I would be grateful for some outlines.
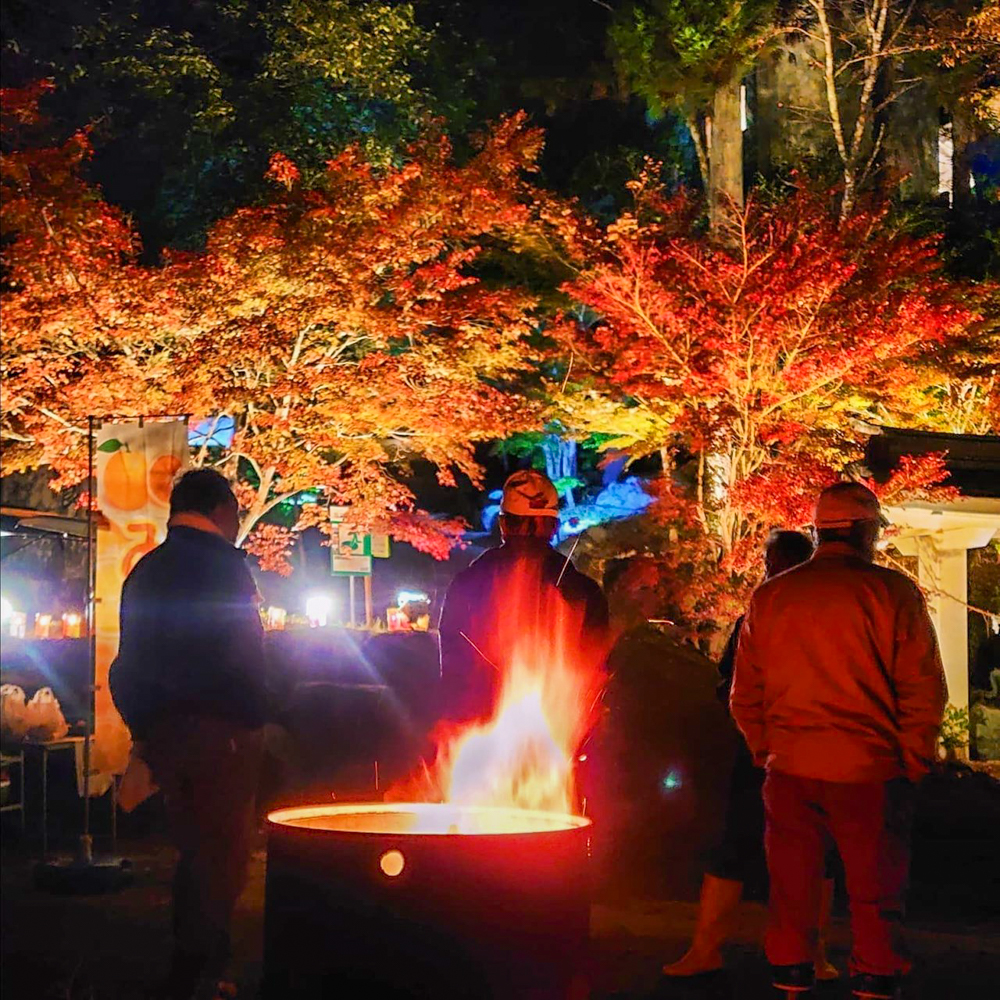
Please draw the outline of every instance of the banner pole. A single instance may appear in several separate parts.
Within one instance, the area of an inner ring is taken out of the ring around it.
[[[83,753],[83,781],[84,817],[80,848],[81,861],[92,862],[92,839],[90,835],[90,789],[91,755],[94,725],[96,675],[96,528],[94,510],[96,501],[95,444],[94,440],[95,418],[89,415],[88,420],[88,609],[89,677],[86,722]]]

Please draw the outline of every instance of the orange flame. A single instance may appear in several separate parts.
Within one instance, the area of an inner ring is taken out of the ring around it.
[[[456,805],[569,813],[579,811],[573,769],[581,744],[593,726],[605,679],[604,666],[608,637],[585,628],[584,609],[579,602],[569,602],[553,585],[542,582],[536,569],[526,562],[505,580],[486,607],[490,626],[475,644],[475,658],[492,677],[493,708],[486,719],[441,724],[435,734],[436,753],[433,765],[425,771],[422,790],[412,783],[392,796],[442,801]]]

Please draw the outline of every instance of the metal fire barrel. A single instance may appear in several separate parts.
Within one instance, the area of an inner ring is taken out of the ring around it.
[[[264,963],[262,993],[265,1000],[337,997],[398,997],[440,1000],[564,1000],[581,988],[589,936],[589,819],[553,813],[443,805],[377,803],[290,808],[270,813],[266,883]]]

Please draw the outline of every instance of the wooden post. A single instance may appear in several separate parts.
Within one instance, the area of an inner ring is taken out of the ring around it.
[[[366,628],[371,628],[373,619],[372,612],[372,579],[370,574],[363,577],[364,585],[365,611],[365,622]]]
[[[348,575],[349,601],[349,608],[350,624],[353,628],[356,618],[355,609],[355,598],[354,575]]]

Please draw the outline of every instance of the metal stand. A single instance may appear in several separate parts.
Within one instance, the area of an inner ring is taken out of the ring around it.
[[[25,761],[24,750],[13,753],[0,753],[0,766],[9,767],[19,767],[19,797],[17,801],[0,807],[0,813],[19,811],[22,839],[24,839],[26,832],[25,791]]]
[[[83,749],[83,788],[84,808],[83,829],[79,839],[76,858],[68,863],[47,862],[47,752],[44,752],[43,779],[43,831],[43,861],[35,868],[35,883],[37,887],[64,894],[97,894],[120,889],[132,882],[132,864],[127,860],[95,863],[93,856],[93,839],[90,833],[90,795],[91,749],[95,719],[96,665],[96,527],[94,515],[94,495],[96,490],[94,430],[97,422],[92,415],[88,420],[88,486],[89,490],[88,517],[88,593],[87,619],[90,645],[90,661],[86,724]],[[112,800],[113,813],[117,812],[117,795],[113,783]],[[116,816],[112,817],[113,838],[116,842]]]

